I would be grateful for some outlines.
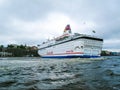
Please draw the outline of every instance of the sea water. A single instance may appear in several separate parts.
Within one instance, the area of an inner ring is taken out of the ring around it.
[[[16,57],[18,58],[12,57],[4,58],[0,58],[0,90],[44,90],[55,89],[74,90],[120,90],[120,56],[110,56],[108,57],[104,57],[97,59],[83,59],[79,58],[65,59],[45,59],[38,57]]]

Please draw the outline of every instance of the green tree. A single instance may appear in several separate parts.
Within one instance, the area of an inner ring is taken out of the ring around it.
[[[4,47],[3,45],[0,45],[0,51],[1,53]]]

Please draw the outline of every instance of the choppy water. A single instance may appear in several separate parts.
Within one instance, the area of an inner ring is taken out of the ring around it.
[[[120,90],[120,57],[114,57],[116,56],[112,57],[104,57],[100,59],[79,59],[81,58],[74,59],[51,59],[31,58],[0,58],[0,90],[38,90],[55,89],[74,90],[116,90]]]

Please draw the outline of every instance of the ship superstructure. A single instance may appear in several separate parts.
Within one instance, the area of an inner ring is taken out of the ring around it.
[[[76,33],[72,34],[71,30],[70,25],[67,25],[64,30],[64,31],[63,35],[56,38],[43,43],[39,46],[38,54],[42,57],[45,58],[73,58],[77,57],[84,58],[99,57],[100,57],[101,52],[103,43],[103,39],[96,37],[88,35]]]

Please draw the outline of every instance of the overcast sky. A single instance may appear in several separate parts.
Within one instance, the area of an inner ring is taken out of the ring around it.
[[[0,45],[15,44],[19,44],[36,45],[41,43],[47,39],[49,38],[56,37],[62,34],[65,26],[67,25],[65,24],[70,24],[73,33],[77,32],[78,33],[93,35],[92,31],[95,30],[96,32],[94,35],[104,39],[104,43],[103,48],[106,49],[120,49],[120,0],[0,0]]]

